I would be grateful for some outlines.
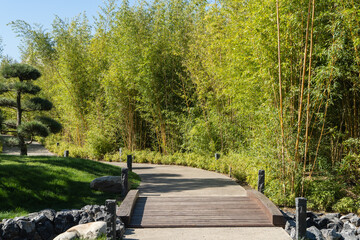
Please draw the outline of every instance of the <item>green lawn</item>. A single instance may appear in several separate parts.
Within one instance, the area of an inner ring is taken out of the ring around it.
[[[48,157],[29,157],[0,155],[0,219],[24,215],[25,214],[47,208],[51,208],[56,210],[67,209],[78,209],[88,204],[104,204],[106,199],[114,199],[119,197],[115,195],[91,190],[88,184],[95,178],[107,175],[121,175],[121,169],[117,167],[89,160],[70,158]],[[132,188],[136,188],[140,183],[140,179],[135,173],[130,173],[129,177]]]

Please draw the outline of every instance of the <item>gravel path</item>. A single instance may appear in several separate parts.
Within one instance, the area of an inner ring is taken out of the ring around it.
[[[56,155],[47,150],[44,146],[37,142],[33,142],[33,143],[27,146],[28,154],[28,156],[56,156]],[[20,149],[17,147],[12,147],[8,146],[5,144],[3,144],[3,150],[2,154],[11,155],[20,155]],[[10,138],[10,136],[5,135],[1,135],[1,140],[4,141],[4,139]]]

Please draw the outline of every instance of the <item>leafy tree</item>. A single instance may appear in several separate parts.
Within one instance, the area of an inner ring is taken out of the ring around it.
[[[23,120],[23,113],[45,111],[50,111],[53,106],[51,102],[45,99],[39,97],[25,98],[28,95],[37,95],[41,90],[41,88],[31,83],[31,80],[37,80],[42,74],[35,68],[26,64],[12,63],[14,64],[6,64],[3,68],[1,73],[4,78],[10,80],[0,85],[0,94],[9,93],[6,97],[0,98],[0,106],[10,108],[16,110],[16,121],[12,120],[8,120],[4,121],[4,125],[11,129],[16,129],[17,136],[9,141],[9,144],[20,146],[21,155],[27,155],[27,145],[31,143],[34,136],[46,137],[51,133],[56,133],[60,131],[62,127],[58,122],[48,117],[42,116],[37,116],[32,120],[25,122]],[[26,143],[25,139],[30,139],[30,141]]]

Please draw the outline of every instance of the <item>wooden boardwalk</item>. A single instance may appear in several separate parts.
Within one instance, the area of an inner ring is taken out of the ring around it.
[[[163,196],[155,197],[145,196],[139,197],[138,191],[131,191],[118,210],[117,214],[122,218],[128,228],[188,228],[211,227],[265,227],[284,226],[283,217],[277,208],[263,195],[254,191],[249,191],[247,196]]]
[[[157,228],[161,227],[165,228],[186,227],[244,227],[255,226],[268,227],[273,226],[269,219],[257,203],[253,201],[248,197],[216,197],[212,196],[206,197],[192,197],[142,197],[138,198],[129,226],[135,228]]]

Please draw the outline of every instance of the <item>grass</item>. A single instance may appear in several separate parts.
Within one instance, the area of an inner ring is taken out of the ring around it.
[[[106,199],[114,199],[118,197],[114,194],[105,193],[91,190],[88,184],[95,178],[107,175],[120,175],[121,171],[119,167],[109,165],[89,160],[73,158],[16,156],[0,155],[0,219],[25,215],[28,213],[50,208],[57,210],[66,209],[79,209],[88,204],[104,204]],[[132,188],[136,188],[140,182],[140,178],[134,173],[129,173],[129,180]]]

